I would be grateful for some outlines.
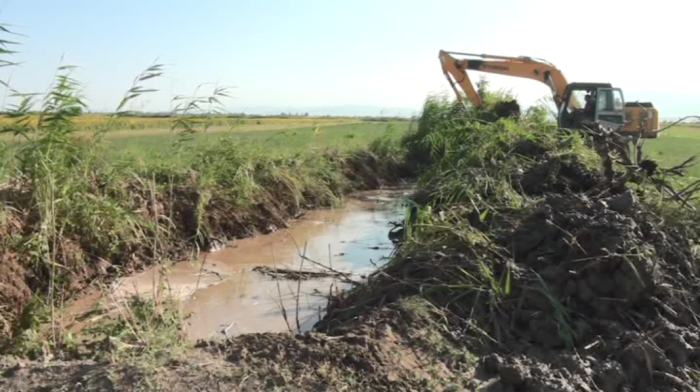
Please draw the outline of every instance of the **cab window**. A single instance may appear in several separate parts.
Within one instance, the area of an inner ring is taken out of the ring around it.
[[[578,109],[582,109],[585,102],[586,102],[585,97],[587,94],[587,92],[583,90],[574,90],[571,94],[568,104],[564,108],[567,114],[571,114],[574,110]]]
[[[613,111],[613,94],[612,90],[606,89],[599,89],[598,92],[597,107],[597,111],[600,112]]]
[[[623,111],[624,109],[624,102],[621,91],[617,90],[613,90],[613,102],[614,110],[617,111]]]

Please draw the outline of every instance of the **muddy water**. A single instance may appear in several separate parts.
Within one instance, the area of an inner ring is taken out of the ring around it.
[[[219,251],[206,254],[195,262],[181,262],[165,267],[152,268],[142,273],[119,280],[112,285],[109,295],[94,293],[73,306],[72,312],[86,311],[102,297],[102,303],[118,301],[130,295],[153,295],[155,288],[180,299],[188,316],[185,322],[188,335],[193,340],[223,337],[252,332],[278,332],[292,330],[309,330],[323,313],[330,290],[346,289],[349,285],[333,278],[313,279],[298,281],[271,278],[251,270],[257,266],[300,269],[311,271],[327,271],[327,267],[348,273],[358,280],[384,262],[394,248],[387,235],[392,226],[389,222],[403,220],[406,190],[384,190],[354,194],[341,208],[313,210],[290,224],[290,228],[248,239],[238,240]]]

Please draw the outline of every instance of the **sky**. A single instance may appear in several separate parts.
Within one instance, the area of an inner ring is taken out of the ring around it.
[[[524,55],[547,59],[563,71],[570,82],[607,82],[624,89],[626,101],[652,101],[666,118],[700,113],[700,54],[697,44],[700,4],[697,0],[588,0],[584,1],[552,0],[508,0],[490,1],[450,0],[413,1],[375,0],[297,0],[293,1],[181,0],[0,0],[0,19],[22,35],[14,60],[22,62],[20,67],[0,69],[0,78],[11,78],[12,86],[24,92],[45,92],[59,64],[79,65],[74,76],[84,84],[84,94],[91,111],[112,111],[139,72],[157,60],[166,65],[166,75],[148,85],[159,90],[134,102],[131,110],[166,111],[172,107],[171,97],[176,94],[191,94],[200,83],[232,87],[233,98],[226,101],[227,110],[249,112],[283,109],[304,110],[337,107],[378,107],[390,115],[405,110],[419,110],[428,94],[450,91],[437,58],[440,49],[514,56]],[[525,106],[549,94],[548,87],[535,81],[490,75],[488,79],[495,88],[509,88]]]

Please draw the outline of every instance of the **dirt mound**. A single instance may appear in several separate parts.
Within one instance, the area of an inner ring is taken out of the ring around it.
[[[265,373],[259,372],[247,382],[249,387],[268,389],[276,387],[297,387],[303,390],[339,390],[343,387],[353,390],[408,390],[428,387],[436,379],[454,381],[464,378],[467,361],[464,353],[436,333],[431,335],[430,331],[437,326],[438,320],[425,301],[417,298],[410,298],[364,314],[360,317],[337,328],[322,333],[316,332],[293,336],[282,334],[254,334],[244,335],[220,344],[202,344],[207,351],[223,356],[231,363],[251,369],[265,369]],[[436,345],[444,349],[440,356],[436,356]]]
[[[446,239],[444,232],[435,246],[418,252],[413,246],[400,253],[398,259],[371,277],[367,285],[338,300],[320,326],[321,330],[341,325],[362,313],[366,307],[382,306],[405,296],[421,295],[449,314],[452,335],[470,349],[484,356],[477,370],[478,391],[687,391],[700,389],[700,296],[698,233],[657,209],[644,198],[644,193],[624,184],[624,174],[618,172],[614,189],[604,175],[581,164],[575,154],[552,154],[541,144],[527,141],[515,144],[513,151],[522,155],[527,163],[514,167],[510,179],[515,190],[530,201],[522,208],[496,204],[500,201],[485,193],[497,212],[485,217],[461,205],[435,206],[441,216],[465,215],[472,227],[459,226],[458,236]]]
[[[511,361],[495,370],[487,365],[491,375],[500,375],[502,383],[513,385],[524,391],[561,390],[580,390],[584,386],[597,387],[604,391],[689,390],[699,387],[694,371],[700,363],[700,325],[697,318],[700,307],[696,295],[700,292],[697,261],[691,237],[680,228],[671,226],[640,205],[633,191],[628,190],[618,196],[590,197],[584,194],[550,195],[510,233],[496,239],[503,247],[512,249],[513,264],[495,264],[495,274],[505,274],[508,267],[513,271],[513,289],[509,297],[518,299],[516,304],[506,300],[500,305],[499,330],[489,329],[500,336],[501,344],[511,348]],[[503,371],[511,372],[520,368],[518,377],[504,376]]]
[[[497,118],[505,118],[520,117],[521,111],[519,104],[516,100],[499,101],[493,109],[493,111]]]

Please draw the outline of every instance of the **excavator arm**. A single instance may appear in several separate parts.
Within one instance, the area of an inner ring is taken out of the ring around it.
[[[537,60],[527,57],[511,57],[488,55],[479,55],[464,53],[440,51],[439,57],[441,62],[443,71],[451,86],[460,102],[465,103],[457,88],[457,84],[476,108],[482,105],[482,99],[475,89],[467,73],[468,70],[484,72],[531,79],[539,81],[550,87],[557,107],[561,107],[565,89],[568,83],[561,71],[551,64],[543,60]],[[578,104],[578,102],[570,102],[569,106]],[[457,55],[464,58],[458,59],[452,56]]]

